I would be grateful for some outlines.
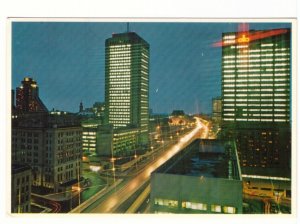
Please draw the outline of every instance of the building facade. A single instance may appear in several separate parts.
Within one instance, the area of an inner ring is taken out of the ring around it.
[[[282,170],[286,170],[285,175],[290,176],[291,158],[291,127],[290,123],[291,105],[290,81],[291,74],[290,70],[291,66],[291,34],[290,29],[276,29],[274,30],[249,31],[224,33],[222,39],[222,125],[223,137],[236,139],[239,154],[243,172],[252,172],[257,168],[260,174],[264,176],[264,172],[271,168]]]
[[[188,213],[237,214],[242,213],[242,179],[235,144],[232,142],[228,142],[217,140],[209,140],[197,139],[184,149],[179,152],[151,174],[150,211],[153,213]]]
[[[31,211],[31,178],[32,178],[31,174],[31,170],[30,166],[26,165],[18,165],[14,164],[13,163],[11,173],[12,171],[11,182],[11,212],[14,213],[30,213]]]
[[[106,126],[99,127],[99,151],[96,153],[101,156],[122,158],[123,157],[128,157],[132,156],[136,154],[138,149],[137,150],[138,141],[139,129],[135,128],[121,128],[115,129],[110,125],[104,125]]]
[[[105,119],[105,124],[112,124],[114,129],[119,128],[123,128],[128,126],[134,126],[139,129],[139,145],[148,145],[149,113],[149,44],[137,34],[133,32],[126,32],[128,33],[113,34],[111,38],[107,39],[105,45],[105,104],[106,108]]]
[[[227,33],[223,34],[223,39],[224,45],[222,48],[222,89],[223,107],[222,111],[223,121],[236,122],[277,122],[286,123],[290,122],[290,49],[290,30],[286,29],[278,30],[254,31],[231,33]]]
[[[216,123],[220,124],[222,117],[222,99],[219,97],[217,97],[212,99],[212,121]]]
[[[23,114],[12,120],[12,162],[18,164],[25,164],[30,165],[32,172],[32,186],[42,187],[54,190],[56,192],[60,190],[62,185],[71,181],[77,179],[81,176],[81,159],[82,139],[81,141],[82,129],[79,123],[73,115],[50,115],[46,113],[36,114]]]
[[[27,77],[25,77],[20,86],[16,90],[16,109],[20,112],[18,113],[35,112],[46,112],[48,111],[46,107],[40,99],[39,96],[39,88],[36,81],[31,78]],[[15,95],[11,96],[14,97],[14,96]]]

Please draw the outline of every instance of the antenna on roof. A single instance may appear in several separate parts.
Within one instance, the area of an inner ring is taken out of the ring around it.
[[[129,22],[125,23],[127,24],[127,34],[129,31]]]

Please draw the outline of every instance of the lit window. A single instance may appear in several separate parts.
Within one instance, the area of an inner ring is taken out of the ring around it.
[[[224,206],[223,209],[224,209],[224,213],[227,213],[232,214],[236,213],[236,208],[234,207]]]
[[[221,211],[221,206],[219,205],[211,205],[211,210],[212,212],[216,212],[220,213]]]
[[[200,203],[188,202],[182,202],[182,206],[183,208],[187,208],[195,210],[205,210],[206,212],[207,208],[207,204]]]

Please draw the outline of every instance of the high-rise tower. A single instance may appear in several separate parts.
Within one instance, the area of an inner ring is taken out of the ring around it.
[[[48,110],[39,97],[39,91],[37,83],[31,78],[25,77],[23,81],[22,82],[21,86],[16,89],[16,105],[17,111],[22,113],[31,112],[48,112]]]
[[[278,30],[254,31],[231,33],[223,34],[223,43],[225,43],[222,50],[222,83],[223,111],[223,118],[225,122],[229,121],[266,122],[283,122],[285,123],[290,121],[290,32],[286,29]]]
[[[127,33],[113,34],[111,38],[107,39],[105,45],[105,101],[106,107],[105,122],[113,125],[114,129],[125,127],[134,127],[139,128],[139,144],[146,145],[148,142],[149,105],[149,44],[137,34],[133,32],[125,32]]]
[[[290,46],[290,29],[275,29],[273,30],[251,31],[246,30],[239,32],[224,33],[222,40],[222,114],[223,130],[236,138],[239,152],[241,165],[246,173],[245,168],[259,168],[264,171],[267,168],[284,168],[282,170],[290,167],[291,152],[290,119],[290,69],[291,65]]]

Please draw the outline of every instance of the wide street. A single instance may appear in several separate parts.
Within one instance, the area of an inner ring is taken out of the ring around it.
[[[200,120],[200,118],[196,118],[196,125],[194,129],[183,137],[177,143],[166,148],[160,155],[160,156],[151,161],[138,173],[134,176],[123,181],[120,187],[117,186],[111,191],[106,196],[105,200],[97,200],[93,203],[80,210],[80,212],[99,213],[111,213],[115,212],[118,207],[123,203],[141,187],[145,183],[150,179],[151,172],[153,171],[169,159],[179,151],[185,148],[191,142],[196,138],[200,136],[203,137],[208,134],[208,128]]]

